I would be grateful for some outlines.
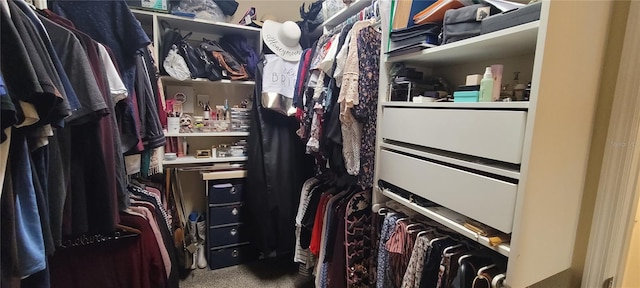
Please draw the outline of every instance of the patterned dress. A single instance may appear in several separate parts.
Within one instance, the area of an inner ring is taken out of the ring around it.
[[[376,132],[377,111],[379,83],[379,67],[381,43],[381,33],[375,28],[370,26],[360,31],[357,38],[359,54],[359,76],[358,80],[359,100],[359,104],[354,106],[352,110],[354,118],[362,125],[362,132],[360,152],[360,172],[358,175],[358,184],[362,187],[372,187],[373,183],[375,154]]]

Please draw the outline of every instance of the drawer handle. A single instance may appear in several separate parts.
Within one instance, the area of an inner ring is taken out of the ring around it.
[[[236,188],[234,187],[232,187],[230,191],[230,194],[236,194]]]
[[[234,258],[238,257],[239,253],[240,252],[236,249],[235,248],[232,252],[232,257],[234,257]]]
[[[239,212],[237,208],[233,208],[233,210],[231,211],[234,216],[238,215],[238,211]]]
[[[230,232],[231,235],[234,236],[237,234],[237,229],[233,228],[235,229],[231,229]]]

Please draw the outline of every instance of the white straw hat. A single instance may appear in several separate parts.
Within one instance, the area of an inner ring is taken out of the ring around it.
[[[295,22],[289,21],[282,23],[274,22],[276,21],[266,20],[262,28],[262,36],[264,42],[270,50],[283,59],[289,61],[299,61],[302,53],[302,49],[299,43],[301,35],[301,31],[299,27]]]

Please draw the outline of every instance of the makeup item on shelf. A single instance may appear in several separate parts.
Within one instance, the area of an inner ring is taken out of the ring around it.
[[[175,117],[171,116],[173,117],[167,117],[167,132],[170,133],[179,133],[180,131],[180,117]]]
[[[164,160],[169,161],[175,160],[177,159],[177,155],[176,153],[168,152],[170,153],[165,153],[164,158]]]
[[[471,75],[467,75],[465,85],[467,86],[480,85],[483,75],[479,74],[473,74]]]
[[[510,101],[514,99],[512,99],[513,95],[513,91],[510,89],[510,85],[508,83],[506,84],[502,84],[501,90],[500,93],[500,98],[502,101],[506,101],[507,99]]]
[[[225,109],[223,105],[216,105],[216,119],[214,120],[224,120],[225,114]]]
[[[197,132],[203,132],[204,124],[204,117],[202,116],[194,116],[194,130]]]
[[[524,101],[524,92],[526,88],[525,84],[520,84],[522,83],[518,84],[514,87],[514,97],[516,101]]]
[[[494,83],[493,76],[491,71],[491,67],[486,67],[485,73],[483,78],[481,81],[479,93],[479,102],[492,102],[493,84]]]
[[[185,156],[186,146],[186,141],[184,138],[186,137],[183,137],[182,141],[181,141],[176,137],[175,139],[174,137],[176,144],[175,142],[177,149],[177,155],[178,157],[182,157]]]
[[[203,114],[203,119],[205,120],[209,120],[211,115],[210,111],[211,109],[208,102],[204,105]]]
[[[480,85],[478,84],[479,85],[474,85],[460,86],[455,90],[457,91],[479,91],[480,89]]]
[[[413,103],[422,103],[435,102],[436,98],[432,97],[416,96],[412,98]]]
[[[212,151],[204,149],[206,150],[197,150],[195,158],[210,158],[210,152]]]
[[[480,92],[478,91],[455,91],[453,95],[454,99],[454,102],[462,103],[466,103],[479,102],[479,98]]]
[[[495,64],[491,66],[491,70],[494,82],[493,83],[492,101],[498,101],[500,98],[500,92],[502,83],[502,79],[504,66],[500,64]]]
[[[224,120],[230,120],[231,118],[231,116],[230,107],[228,103],[228,99],[225,99],[224,109],[225,111],[225,116]]]
[[[217,158],[217,149],[216,145],[212,145],[211,148],[211,157],[213,158]]]
[[[188,143],[186,137],[183,137],[182,142],[182,147],[183,155],[188,155]]]
[[[530,81],[527,85],[527,86],[524,91],[523,100],[524,101],[529,101],[530,99],[531,87],[531,83]]]
[[[241,146],[231,146],[230,149],[230,155],[233,157],[239,157],[244,156],[244,148]]]
[[[217,149],[217,154],[218,158],[230,157],[230,150],[229,145],[225,144],[220,144]]]

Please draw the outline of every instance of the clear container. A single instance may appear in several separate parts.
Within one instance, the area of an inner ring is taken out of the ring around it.
[[[211,148],[211,157],[213,158],[217,158],[218,156],[217,151],[217,147],[216,145],[212,145]]]
[[[229,145],[225,144],[220,144],[217,148],[217,157],[222,158],[231,156],[231,153]]]

